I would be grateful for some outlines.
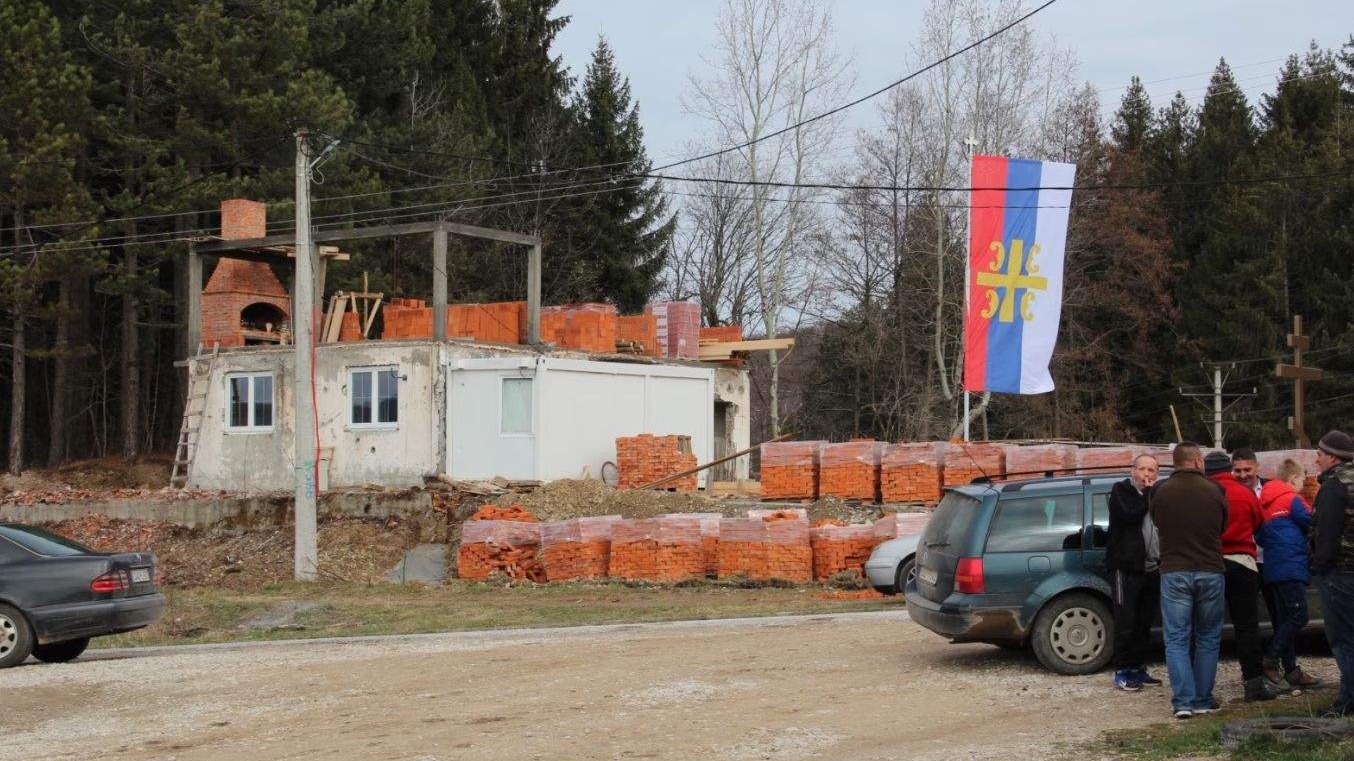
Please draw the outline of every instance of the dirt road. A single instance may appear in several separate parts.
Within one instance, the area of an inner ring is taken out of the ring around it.
[[[1038,669],[1030,657],[985,646],[952,646],[910,622],[902,612],[429,635],[342,642],[298,642],[107,652],[64,666],[31,665],[0,672],[0,758],[224,760],[287,759],[438,761],[473,759],[912,759],[923,760],[1051,758],[1108,728],[1134,726],[1166,719],[1166,692],[1132,695],[1114,692],[1107,675],[1084,678],[1055,677]],[[1233,669],[1222,676],[1228,689],[1237,680]],[[1327,661],[1313,664],[1324,676],[1331,667]]]

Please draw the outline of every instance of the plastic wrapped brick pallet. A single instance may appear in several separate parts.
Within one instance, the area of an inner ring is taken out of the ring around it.
[[[460,547],[458,551],[458,576],[463,579],[483,580],[496,570],[515,580],[545,581],[545,576],[537,557],[541,542],[542,532],[540,523],[517,520],[472,520],[463,523]]]
[[[1076,468],[1077,446],[1068,444],[1045,444],[1041,445],[1005,445],[1007,474],[1023,474],[1023,477],[1036,477],[1047,471],[1069,471]]]
[[[863,567],[873,550],[883,539],[877,537],[873,524],[853,524],[849,525],[824,525],[810,528],[810,541],[812,552],[813,579],[821,581],[845,570],[854,570],[863,576]]]
[[[884,503],[920,502],[929,505],[935,505],[941,498],[941,455],[939,442],[920,442],[916,443],[902,443],[885,445],[882,450],[880,464],[881,498]]]
[[[922,513],[894,513],[886,515],[874,522],[873,527],[877,538],[881,541],[921,533],[925,528],[931,516],[930,512]]]
[[[617,578],[669,582],[701,577],[705,575],[705,564],[702,554],[700,520],[693,518],[665,516],[651,519],[617,521],[613,526],[610,560],[610,575]]]
[[[778,579],[799,582],[811,581],[813,568],[808,521],[798,517],[787,517],[783,519],[768,516],[763,518],[725,519],[720,525],[719,562],[718,575],[720,579],[740,577],[755,580]]]
[[[948,486],[969,484],[976,478],[985,476],[995,478],[1002,476],[1006,471],[1005,451],[1000,445],[982,444],[945,443],[941,445],[943,458],[942,467],[943,485]]]
[[[1119,447],[1082,447],[1077,450],[1076,469],[1081,470],[1090,470],[1094,474],[1112,474],[1114,469],[1121,470],[1126,473],[1131,468],[1133,460],[1140,454],[1149,453],[1149,448],[1141,446],[1121,446]]]
[[[541,524],[541,563],[547,581],[562,581],[576,579],[594,579],[607,577],[609,571],[610,549],[614,524],[622,518],[618,516],[583,517],[564,521]]]
[[[760,447],[761,499],[766,500],[797,499],[815,499],[818,495],[819,448],[826,442],[816,441],[796,441],[792,442],[764,442]]]
[[[700,528],[701,551],[704,575],[711,577],[716,576],[718,571],[718,551],[720,527],[720,523],[723,517],[721,513],[673,513],[666,516],[670,518],[685,518],[697,520]]]
[[[872,440],[855,440],[844,443],[828,443],[821,446],[819,457],[819,496],[831,496],[847,499],[877,501],[879,497],[879,469],[881,444]]]

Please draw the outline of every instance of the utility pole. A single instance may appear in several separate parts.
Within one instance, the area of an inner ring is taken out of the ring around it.
[[[1305,397],[1305,382],[1310,381],[1318,381],[1323,379],[1324,374],[1321,369],[1304,366],[1302,360],[1302,351],[1310,347],[1310,337],[1303,335],[1303,317],[1295,314],[1293,332],[1287,336],[1287,345],[1294,350],[1294,360],[1292,365],[1284,364],[1276,364],[1276,377],[1294,380],[1294,415],[1289,418],[1288,426],[1295,438],[1297,447],[1303,449],[1310,448],[1310,440],[1305,431],[1304,419]]]
[[[315,581],[318,569],[316,497],[316,431],[317,423],[312,394],[314,375],[312,358],[316,312],[314,304],[315,268],[310,215],[310,176],[312,168],[307,130],[301,129],[296,132],[295,194],[296,250],[293,290],[294,374],[293,403],[295,413],[293,422],[295,485],[294,510],[295,535],[294,574],[297,581]]]
[[[1254,387],[1251,392],[1229,393],[1225,392],[1226,377],[1223,373],[1223,366],[1218,364],[1213,366],[1211,389],[1207,392],[1187,392],[1182,388],[1177,390],[1181,396],[1199,399],[1212,398],[1212,414],[1210,418],[1205,418],[1205,422],[1212,422],[1214,445],[1215,449],[1224,449],[1223,440],[1224,419],[1222,414],[1243,399],[1255,397],[1259,391]],[[1232,401],[1225,404],[1225,399],[1230,397]]]
[[[971,224],[972,200],[972,191],[970,191],[970,200],[965,233],[969,243],[965,247],[964,284],[964,311],[961,320],[961,333],[964,337],[959,356],[962,364],[967,340],[967,322],[969,317],[971,280],[972,274],[970,270],[972,259],[971,243],[972,239]],[[965,388],[963,392],[963,442],[971,442],[971,393]],[[964,141],[970,161],[969,176],[972,177],[972,160],[979,143],[971,130],[969,135]],[[983,405],[984,424],[986,422],[986,405]],[[964,383],[962,367],[959,382]],[[986,440],[986,429],[983,436]]]

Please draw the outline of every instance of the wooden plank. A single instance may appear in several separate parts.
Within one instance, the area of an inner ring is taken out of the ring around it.
[[[375,295],[375,300],[372,304],[371,308],[364,325],[362,334],[364,338],[369,337],[371,328],[377,313],[381,308],[383,294],[379,293]]]
[[[1299,367],[1294,365],[1282,364],[1276,365],[1276,376],[1282,378],[1309,381],[1318,381],[1324,379],[1323,371],[1315,368],[1307,367]]]
[[[780,338],[778,339],[765,339],[730,342],[703,343],[698,346],[702,353],[708,351],[712,353],[728,353],[740,351],[762,351],[774,349],[779,350],[793,348],[796,339],[790,338]]]

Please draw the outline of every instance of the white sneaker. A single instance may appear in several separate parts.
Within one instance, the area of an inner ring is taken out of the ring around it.
[[[1174,718],[1184,720],[1192,718],[1195,712],[1189,709],[1179,709],[1174,712]]]

